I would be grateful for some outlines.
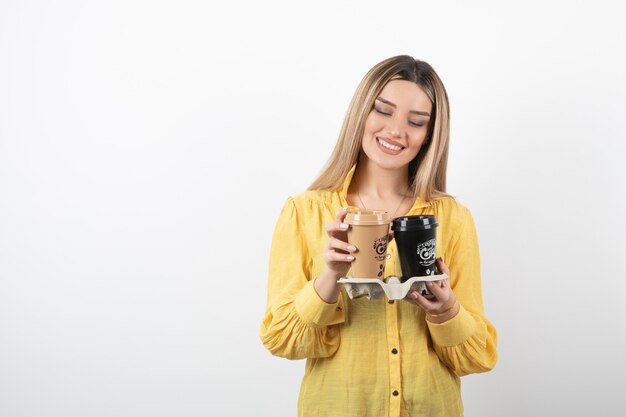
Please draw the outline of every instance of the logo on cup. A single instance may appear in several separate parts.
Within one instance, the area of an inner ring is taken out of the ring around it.
[[[388,235],[385,235],[385,236],[375,240],[374,243],[373,248],[375,251],[375,259],[379,261],[385,260],[385,256],[387,247],[388,239]]]
[[[417,246],[417,253],[420,257],[419,264],[423,266],[428,266],[432,265],[435,261],[436,253],[435,255],[436,245],[436,239],[432,239]]]

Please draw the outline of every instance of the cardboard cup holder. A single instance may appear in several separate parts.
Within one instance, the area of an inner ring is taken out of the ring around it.
[[[413,277],[402,283],[398,276],[389,276],[384,280],[373,278],[353,278],[348,276],[340,278],[337,282],[343,284],[350,299],[355,299],[366,298],[370,300],[375,300],[382,299],[384,295],[390,300],[401,300],[411,291],[417,291],[428,298],[432,298],[426,286],[426,282],[436,282],[449,278],[446,274]]]

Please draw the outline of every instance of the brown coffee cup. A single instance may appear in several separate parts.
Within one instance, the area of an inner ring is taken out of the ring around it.
[[[344,222],[350,225],[347,234],[348,242],[356,247],[357,251],[352,254],[355,258],[351,266],[351,276],[354,278],[377,278],[383,280],[386,260],[387,256],[387,247],[389,236],[389,230],[391,219],[388,212],[380,210],[356,210],[348,212]]]

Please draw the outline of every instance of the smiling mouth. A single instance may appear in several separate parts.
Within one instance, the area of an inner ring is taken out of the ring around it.
[[[379,137],[376,137],[377,142],[382,146],[390,150],[395,151],[400,151],[404,149],[404,147],[396,145],[390,144],[392,143],[387,142]]]

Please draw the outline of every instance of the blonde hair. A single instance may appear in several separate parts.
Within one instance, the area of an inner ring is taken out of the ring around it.
[[[319,175],[310,186],[308,190],[340,190],[350,169],[358,162],[366,119],[372,110],[375,100],[390,80],[406,80],[416,83],[426,93],[432,104],[432,110],[427,137],[418,154],[409,165],[409,179],[414,195],[428,201],[446,194],[446,176],[449,140],[449,104],[445,87],[438,76],[429,64],[406,55],[402,55],[386,59],[373,67],[365,76],[358,86],[349,106],[335,147],[329,159]]]

